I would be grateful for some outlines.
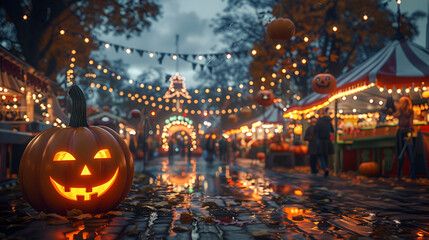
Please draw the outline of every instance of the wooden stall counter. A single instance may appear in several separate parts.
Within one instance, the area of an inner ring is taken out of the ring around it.
[[[378,163],[381,170],[380,174],[387,176],[397,176],[396,141],[396,132],[398,128],[397,126],[383,126],[371,129],[362,129],[359,131],[352,134],[339,136],[339,166],[342,171],[357,171],[362,162],[374,161]],[[426,125],[414,125],[413,137],[415,142],[418,132],[423,132],[429,127]],[[403,168],[403,176],[409,175],[410,165],[407,154],[406,157]],[[429,157],[429,148],[426,151],[426,156]]]

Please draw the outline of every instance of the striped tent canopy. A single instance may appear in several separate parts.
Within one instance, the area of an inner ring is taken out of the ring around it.
[[[350,71],[343,74],[337,78],[337,89],[330,96],[313,93],[307,96],[297,103],[291,105],[286,113],[290,113],[297,110],[308,110],[323,104],[328,104],[341,96],[350,95],[346,93],[352,91],[356,93],[367,89],[375,85],[381,88],[386,88],[391,89],[395,87],[399,89],[403,87],[408,88],[413,86],[417,87],[429,84],[429,50],[411,42],[403,41],[393,41],[366,61]],[[379,91],[370,90],[375,94]]]
[[[394,88],[393,87],[399,88],[415,86],[419,86],[423,84],[429,84],[429,50],[411,42],[403,41],[393,41],[373,56],[363,63],[346,73],[340,76],[337,80],[337,89],[334,94],[364,85],[368,85],[373,83],[380,87]]]

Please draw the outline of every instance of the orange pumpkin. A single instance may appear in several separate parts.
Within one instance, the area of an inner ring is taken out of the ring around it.
[[[247,117],[251,116],[252,112],[253,111],[249,108],[251,107],[246,106],[248,107],[244,107],[241,111],[241,116],[243,117]]]
[[[65,214],[66,210],[77,209],[90,213],[106,212],[114,208],[124,199],[131,187],[133,178],[134,169],[133,160],[127,145],[116,132],[106,126],[88,126],[86,119],[86,103],[83,93],[78,86],[74,85],[70,88],[69,93],[73,102],[72,112],[69,126],[65,128],[52,128],[45,131],[33,138],[24,151],[19,168],[19,181],[24,199],[38,211],[51,212]]]
[[[375,177],[379,175],[380,169],[379,164],[376,162],[364,162],[360,164],[359,169],[359,173],[362,175],[369,177]]]
[[[335,90],[336,88],[336,81],[335,77],[328,73],[323,73],[315,76],[312,81],[312,88],[314,92],[322,94],[328,94]]]
[[[259,91],[254,99],[257,103],[263,106],[269,106],[275,103],[274,102],[275,97],[271,90],[261,90],[263,91]]]
[[[233,114],[232,114],[228,116],[228,120],[232,123],[236,123],[238,120],[238,119],[237,115]]]
[[[288,152],[290,148],[289,144],[285,142],[279,142],[277,143],[272,143],[270,146],[270,151],[273,152]]]
[[[285,41],[291,39],[295,34],[295,26],[293,22],[290,19],[286,18],[280,18],[274,20],[267,25],[267,33],[269,37],[273,40],[278,41]]]
[[[258,152],[257,155],[257,159],[264,161],[266,156],[265,157],[265,153],[263,152]]]
[[[296,155],[305,155],[307,153],[308,149],[309,148],[305,145],[296,145],[291,148],[291,151]]]

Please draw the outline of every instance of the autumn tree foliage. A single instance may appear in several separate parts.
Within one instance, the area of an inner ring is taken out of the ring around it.
[[[253,56],[249,54],[250,62],[248,70],[255,90],[260,90],[262,85],[265,89],[277,89],[285,93],[285,91],[295,93],[295,99],[307,95],[311,90],[310,82],[313,76],[319,73],[328,72],[338,77],[342,73],[366,59],[395,37],[395,24],[397,20],[396,13],[389,11],[383,2],[376,0],[289,0],[263,1],[241,0],[229,0],[227,8],[223,14],[215,21],[215,30],[225,36],[225,40],[233,50],[243,48],[255,49],[257,53]],[[266,34],[265,26],[272,20],[279,17],[288,18],[295,22],[296,34],[292,39],[284,42],[273,41]],[[415,22],[423,13],[416,13],[412,15],[403,14],[401,18],[400,31],[402,39],[412,39],[417,33]],[[283,87],[278,83],[282,81]],[[246,72],[241,74],[246,76]]]
[[[151,25],[151,20],[155,20],[160,12],[159,5],[153,0],[90,0],[0,0],[0,43],[15,54],[19,55],[27,62],[40,71],[53,78],[70,64],[70,56],[71,50],[76,50],[77,61],[76,65],[85,66],[92,51],[98,48],[98,43],[94,41],[85,42],[85,38],[94,39],[102,34],[122,35],[128,37],[137,36]]]

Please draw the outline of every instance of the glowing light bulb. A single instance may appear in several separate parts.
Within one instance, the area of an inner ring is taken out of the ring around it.
[[[281,44],[277,44],[276,47],[277,50],[280,50],[281,48]]]
[[[251,51],[252,56],[253,55],[256,55],[257,53],[257,51],[255,49]]]
[[[306,35],[306,37],[304,37],[304,41],[307,42],[309,41],[309,39]]]
[[[60,32],[61,35],[64,35],[65,34],[65,30],[61,29]]]
[[[335,32],[339,29],[335,26],[333,26],[332,30]]]

